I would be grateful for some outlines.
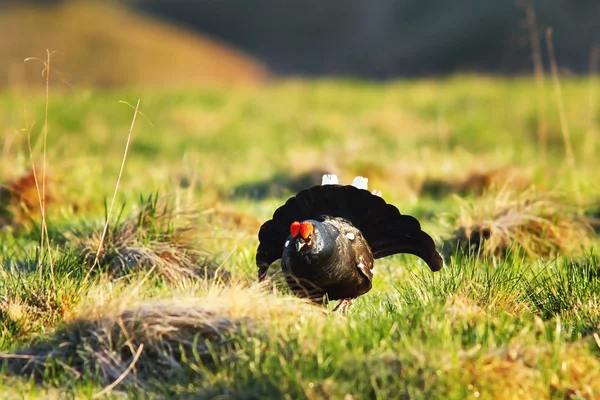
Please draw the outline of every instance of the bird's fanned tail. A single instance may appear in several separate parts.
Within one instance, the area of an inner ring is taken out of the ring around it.
[[[422,231],[420,224],[414,217],[401,214],[395,206],[387,203],[381,197],[366,190],[367,182],[365,178],[357,179],[353,182],[356,186],[335,184],[336,179],[328,177],[322,186],[315,186],[300,192],[275,211],[272,219],[263,224],[259,232],[259,246],[257,250],[256,261],[259,268],[259,279],[263,278],[270,264],[281,258],[285,241],[289,234],[289,227],[292,222],[309,219],[322,220],[328,217],[340,217],[346,219],[361,231],[368,243],[375,259],[398,253],[414,254],[424,260],[432,271],[439,271],[443,265],[442,259],[436,250],[434,241],[426,232]]]

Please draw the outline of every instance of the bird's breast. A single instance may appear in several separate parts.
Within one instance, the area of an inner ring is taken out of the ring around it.
[[[324,252],[296,252],[294,248],[284,251],[282,262],[282,268],[287,272],[298,278],[308,280],[321,287],[333,285],[349,280],[353,279],[357,272],[354,260],[354,256],[351,248],[337,245],[337,242],[335,247],[332,251]]]

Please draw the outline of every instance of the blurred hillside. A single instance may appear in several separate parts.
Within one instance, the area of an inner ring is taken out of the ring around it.
[[[534,13],[545,65],[547,61],[543,31],[552,26],[557,60],[563,72],[588,72],[593,46],[600,48],[600,1],[596,0],[293,0],[115,0],[109,5],[90,5],[91,1],[71,0],[72,5],[55,9],[49,5],[69,0],[0,0],[0,53],[8,55],[9,64],[0,66],[0,84],[10,80],[21,80],[22,58],[33,55],[42,56],[46,46],[63,51],[65,56],[64,67],[76,82],[116,85],[127,83],[183,83],[209,81],[255,81],[264,75],[263,66],[248,57],[207,39],[207,35],[253,56],[275,73],[310,76],[319,75],[346,75],[370,78],[410,77],[471,71],[510,74],[532,73],[530,32],[525,9],[529,3]],[[22,4],[35,2],[37,11],[8,9],[6,4]]]
[[[274,70],[283,73],[312,74],[354,74],[378,78],[448,73],[460,70],[489,71],[503,73],[531,73],[532,67],[525,12],[517,3],[527,4],[527,0],[287,0],[135,0],[136,7],[188,25],[227,41],[263,59]],[[560,66],[580,73],[588,70],[590,50],[595,43],[600,43],[600,0],[532,0],[539,28],[553,27],[557,58]]]
[[[60,3],[37,0],[45,6],[26,4],[4,3],[0,8],[0,87],[22,87],[44,84],[40,74],[43,66],[38,62],[23,62],[28,57],[46,58],[46,49],[57,51],[52,58],[53,82],[77,87],[94,86],[148,85],[153,86],[203,84],[245,84],[264,80],[267,70],[261,63],[230,47],[191,31],[134,12],[116,4],[82,1],[65,2],[52,6],[46,3]]]

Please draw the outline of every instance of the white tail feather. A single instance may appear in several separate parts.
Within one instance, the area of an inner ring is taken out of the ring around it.
[[[324,174],[322,178],[322,185],[330,185],[339,184],[339,181],[337,175],[333,174]]]
[[[359,176],[355,177],[352,183],[352,186],[354,186],[360,189],[364,189],[367,190],[368,186],[368,178],[362,177],[363,176]]]
[[[360,176],[358,176],[353,179],[352,186],[361,189],[368,190],[368,178]],[[335,185],[339,184],[339,180],[337,175],[333,174],[324,174],[322,177],[322,186],[327,185]],[[370,192],[374,195],[381,197],[382,193],[376,190],[373,190]]]

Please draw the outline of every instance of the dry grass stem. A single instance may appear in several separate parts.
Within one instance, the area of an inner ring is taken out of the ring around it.
[[[105,388],[99,392],[93,395],[92,398],[98,398],[103,396],[106,394],[111,392],[116,386],[122,382],[125,378],[133,369],[142,352],[144,345],[141,343],[136,352],[132,361],[125,371],[112,383]]]
[[[570,132],[565,109],[559,75],[558,66],[556,60],[552,38],[552,29],[546,29],[546,41],[550,63],[551,71],[555,93],[555,97],[558,109],[565,150],[566,158],[569,165],[574,171],[575,168],[575,159],[571,143]]]
[[[44,248],[47,243],[49,261],[51,272],[51,276],[53,287],[56,288],[54,272],[54,265],[52,257],[46,218],[46,183],[47,161],[47,154],[48,118],[50,85],[51,65],[51,58],[54,53],[46,48],[47,60],[41,60],[37,58],[28,58],[24,61],[37,60],[43,63],[42,75],[45,79],[45,108],[43,132],[42,181],[41,192],[33,159],[33,153],[31,145],[30,130],[28,130],[28,145],[32,166],[32,170],[39,201],[42,220],[40,238],[40,252],[39,265],[40,277],[43,273]]]
[[[595,160],[598,130],[596,124],[596,108],[597,78],[598,68],[600,61],[600,44],[597,44],[592,47],[590,54],[589,77],[590,81],[589,85],[588,104],[588,118],[587,137],[585,141],[585,147],[584,152],[586,155],[588,160]]]
[[[534,70],[534,76],[536,84],[537,122],[537,127],[538,143],[541,154],[541,159],[545,161],[547,150],[547,126],[545,100],[545,77],[539,33],[539,28],[537,24],[533,0],[528,0],[524,6],[526,17],[527,27],[529,32]]]
[[[118,190],[125,164],[126,158],[128,153],[132,135],[139,109],[140,99],[138,99],[134,112],[127,139],[122,160],[121,165],[113,194],[106,217],[104,228],[99,242],[98,247],[94,261],[91,267],[86,275],[84,282],[88,279],[93,270],[98,264],[100,255],[108,227],[114,204]]]

